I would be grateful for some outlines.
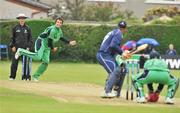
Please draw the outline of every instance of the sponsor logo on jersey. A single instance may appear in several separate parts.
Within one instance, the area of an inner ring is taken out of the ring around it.
[[[17,31],[16,29],[16,32],[20,32],[19,28]]]
[[[24,33],[27,33],[27,30],[25,28]]]

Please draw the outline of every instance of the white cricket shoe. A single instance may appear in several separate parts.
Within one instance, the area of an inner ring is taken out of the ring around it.
[[[118,91],[113,90],[111,93],[115,95],[116,97],[118,93],[116,92]]]
[[[139,103],[146,103],[146,101],[145,97],[139,97],[135,100]]]
[[[168,104],[174,104],[173,100],[171,100],[173,99],[168,97],[165,99],[165,103]]]
[[[36,78],[33,78],[34,83],[35,82],[36,82],[40,81]]]
[[[9,78],[10,81],[16,80],[13,78]]]
[[[110,93],[106,93],[104,92],[101,96],[101,98],[112,98],[116,97],[117,94],[109,92]]]

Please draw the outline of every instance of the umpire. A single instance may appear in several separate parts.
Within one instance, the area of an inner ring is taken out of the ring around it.
[[[25,19],[28,17],[24,15],[26,14],[19,14],[17,18],[19,22],[20,23],[16,25],[12,30],[12,37],[10,43],[10,47],[13,53],[11,68],[11,70],[9,80],[14,80],[16,77],[16,75],[18,64],[19,59],[16,60],[14,56],[16,51],[17,51],[18,48],[23,48],[28,50],[32,47],[33,43],[32,38],[31,30],[25,23]],[[22,80],[25,79],[29,79],[30,81],[30,75],[29,78],[26,78],[24,77],[28,75],[24,75],[24,72],[22,75]]]

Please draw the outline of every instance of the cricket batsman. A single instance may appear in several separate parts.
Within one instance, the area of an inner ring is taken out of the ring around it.
[[[144,50],[144,54],[150,54],[150,53],[155,47],[160,45],[155,39],[151,38],[141,38],[140,40],[136,41],[133,40],[127,41],[124,45],[123,44],[121,48],[124,52],[124,50],[128,50],[132,52],[130,53],[134,53],[132,54],[137,53],[141,51]]]
[[[168,104],[173,104],[173,98],[178,88],[179,84],[179,77],[178,79],[174,77],[171,75],[167,65],[164,60],[160,59],[160,54],[156,51],[154,51],[150,53],[150,59],[145,62],[144,68],[144,72],[137,75],[132,76],[133,84],[138,93],[137,102],[140,103],[145,103],[146,101],[144,92],[143,87],[144,84],[152,83],[156,83],[166,85],[168,86],[167,94],[165,98],[165,103]]]
[[[101,96],[103,98],[111,98],[116,97],[116,94],[112,93],[112,89],[114,85],[114,81],[116,80],[116,76],[120,75],[120,69],[118,65],[116,64],[115,60],[115,56],[118,54],[122,55],[124,57],[129,55],[127,54],[123,54],[123,51],[118,47],[122,44],[121,43],[123,36],[123,34],[127,32],[126,31],[127,25],[125,21],[120,21],[118,24],[118,28],[113,30],[108,33],[107,33],[102,42],[99,50],[98,51],[96,56],[98,61],[104,68],[107,72],[109,76],[108,77],[106,82],[105,91]]]
[[[72,40],[73,41],[67,40],[67,39],[63,37],[63,33],[61,29],[61,27],[63,23],[63,19],[59,17],[55,20],[55,25],[50,26],[45,29],[38,37],[35,43],[35,51],[34,53],[24,49],[20,48],[17,51],[15,55],[15,59],[17,59],[22,55],[29,57],[35,60],[41,60],[42,62],[41,64],[36,71],[33,76],[33,80],[36,81],[38,81],[39,77],[44,73],[48,66],[50,58],[50,52],[56,52],[58,48],[53,46],[54,43],[59,41],[60,40],[64,42],[73,46],[74,45],[76,45],[76,41]]]

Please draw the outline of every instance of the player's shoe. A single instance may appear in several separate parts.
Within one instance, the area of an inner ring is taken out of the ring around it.
[[[16,80],[13,78],[9,78],[10,81]]]
[[[168,104],[174,104],[173,100],[171,100],[173,99],[168,97],[165,99],[165,103]]]
[[[109,93],[104,92],[101,96],[101,98],[112,98],[116,97],[117,94],[109,92]]]
[[[118,93],[118,92],[114,90],[111,92],[111,93],[115,95],[116,97]]]
[[[139,97],[135,100],[139,103],[146,103],[146,101],[145,97]]]
[[[35,82],[36,82],[40,81],[36,78],[33,78],[34,83]]]

